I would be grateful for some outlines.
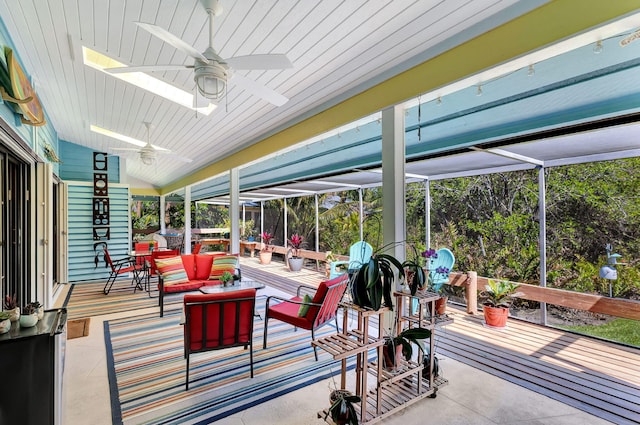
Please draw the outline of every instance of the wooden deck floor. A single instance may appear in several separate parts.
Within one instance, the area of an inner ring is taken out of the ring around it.
[[[481,315],[472,316],[459,309],[449,306],[447,312],[454,320],[453,324],[448,325],[437,333],[437,353],[459,361],[617,424],[640,424],[640,349],[622,346],[510,318],[507,328],[503,330],[490,329],[483,326]],[[259,264],[256,258],[242,258],[243,275],[292,294],[300,283],[317,286],[325,274],[306,269],[297,273],[292,273],[281,263],[275,262],[267,266]]]

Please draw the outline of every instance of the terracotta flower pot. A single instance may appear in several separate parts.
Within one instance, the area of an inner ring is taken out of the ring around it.
[[[509,309],[502,307],[494,307],[483,305],[483,311],[485,320],[485,324],[490,327],[501,328],[505,328],[506,324],[509,313]]]
[[[260,263],[263,264],[270,264],[272,257],[272,252],[270,251],[261,251],[259,254]]]
[[[388,371],[394,371],[398,369],[401,360],[403,356],[402,351],[402,344],[393,344],[390,342],[386,342],[383,346],[383,358],[384,362],[383,364],[383,368]]]
[[[435,301],[435,304],[436,314],[440,316],[445,314],[446,313],[446,309],[448,298],[448,296],[441,296],[440,298]]]

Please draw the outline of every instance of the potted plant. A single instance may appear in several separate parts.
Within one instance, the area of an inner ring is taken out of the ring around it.
[[[357,425],[359,423],[355,404],[361,402],[361,398],[347,390],[333,390],[330,395],[330,401],[331,405],[324,420],[330,415],[334,423],[338,425]]]
[[[231,272],[227,271],[226,271],[222,273],[222,274],[219,278],[219,279],[223,284],[226,287],[232,285],[234,280],[234,276]]]
[[[386,370],[396,370],[400,364],[399,360],[402,355],[407,362],[412,358],[413,352],[412,344],[416,344],[424,353],[426,352],[423,340],[431,337],[431,330],[420,327],[414,328],[407,328],[394,337],[386,337],[383,349],[383,357]]]
[[[302,268],[304,259],[298,256],[301,247],[304,239],[300,234],[294,233],[288,241],[288,243],[291,248],[291,252],[292,256],[289,258],[288,256],[288,264],[291,271],[300,271]]]
[[[271,261],[273,248],[271,244],[274,238],[274,236],[269,232],[266,231],[261,234],[261,238],[263,243],[263,246],[259,254],[260,263],[265,264],[269,264]]]
[[[449,285],[441,283],[448,277],[450,271],[447,267],[439,266],[433,270],[429,270],[427,277],[428,282],[427,286],[427,290],[439,294],[440,298],[435,301],[436,315],[444,315],[446,310],[446,306],[448,299],[448,294],[447,292]]]
[[[507,281],[489,279],[488,283],[483,291],[479,291],[479,299],[483,306],[483,312],[486,326],[500,328],[504,328],[509,314],[509,309],[514,299],[522,295],[517,289],[519,284]]]
[[[37,309],[32,305],[34,304],[29,303],[23,308],[22,313],[19,320],[20,326],[25,328],[34,326],[38,321],[38,316]]]
[[[425,255],[428,251],[424,252],[418,257],[415,247],[411,246],[414,255],[410,258],[404,261],[402,265],[406,278],[406,282],[409,286],[411,295],[415,295],[419,289],[425,289],[426,285],[426,275],[424,269],[424,261]]]
[[[0,334],[8,333],[11,328],[11,326],[10,313],[7,311],[0,311]]]
[[[36,311],[38,316],[38,320],[42,320],[42,319],[44,316],[44,306],[41,305],[39,301],[35,301],[31,303],[30,303]]]
[[[404,270],[401,262],[391,255],[377,252],[372,255],[370,261],[364,264],[353,277],[351,284],[351,292],[353,303],[363,308],[369,308],[375,310],[379,310],[382,306],[383,299],[386,307],[393,309],[392,299],[391,295],[394,287],[395,279],[394,268],[400,280],[404,279]]]
[[[10,315],[10,321],[15,322],[19,320],[20,316],[20,309],[17,305],[17,299],[15,294],[12,296],[6,295],[4,300],[3,307]]]

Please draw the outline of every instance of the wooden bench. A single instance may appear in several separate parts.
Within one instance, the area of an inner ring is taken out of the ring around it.
[[[246,249],[249,249],[251,258],[252,257],[254,257],[254,251],[258,248],[260,247],[260,242],[254,241],[247,241],[241,240],[240,243],[240,251],[241,255],[244,255]]]
[[[320,252],[312,250],[302,249],[298,249],[298,256],[305,259],[314,260],[316,263],[316,270],[320,272],[320,262],[327,263],[327,252]],[[291,255],[291,248],[287,247],[272,245],[272,252],[283,255],[285,258]],[[334,255],[339,260],[349,260],[349,256],[341,255]],[[263,245],[262,243],[258,243],[257,249],[261,249]]]

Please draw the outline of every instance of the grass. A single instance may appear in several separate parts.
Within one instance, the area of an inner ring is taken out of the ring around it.
[[[559,326],[557,327],[564,329],[605,339],[615,341],[634,346],[640,347],[640,321],[628,319],[618,318],[606,324],[600,325]]]

